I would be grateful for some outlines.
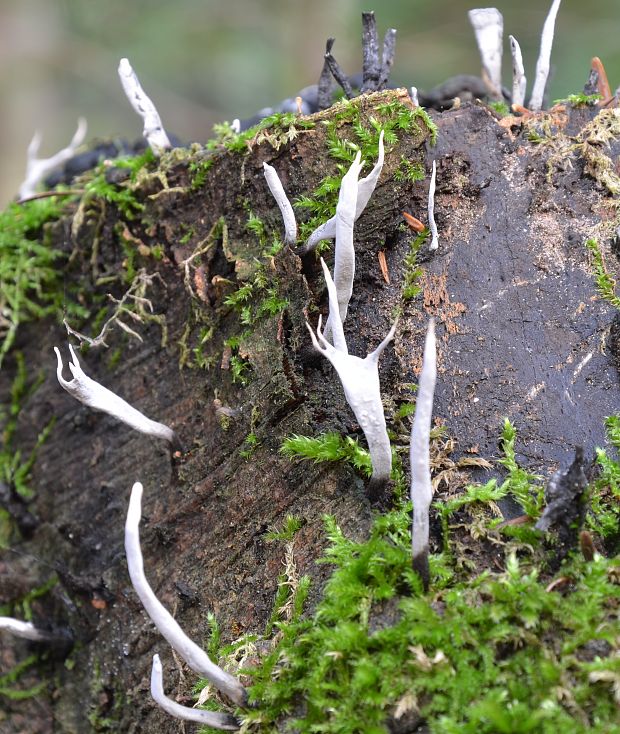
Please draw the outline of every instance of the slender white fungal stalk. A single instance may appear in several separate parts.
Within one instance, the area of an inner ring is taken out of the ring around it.
[[[164,129],[158,112],[154,104],[144,91],[137,76],[127,58],[122,58],[119,63],[118,72],[122,86],[129,101],[136,112],[143,120],[144,125],[143,134],[154,154],[158,157],[166,150],[172,147],[169,139]]]
[[[246,705],[247,695],[244,686],[234,677],[212,662],[206,652],[190,639],[154,594],[144,574],[143,559],[140,546],[139,526],[141,514],[141,500],[143,488],[141,483],[137,482],[133,486],[130,499],[125,528],[125,546],[128,569],[132,584],[147,613],[161,634],[195,672],[204,677],[239,706]]]
[[[355,272],[355,252],[353,238],[354,225],[356,216],[356,204],[358,197],[358,178],[362,165],[360,152],[358,152],[346,175],[342,179],[336,213],[336,234],[334,276],[340,322],[344,324],[353,290],[353,284]],[[325,329],[325,335],[326,339],[331,339],[333,315],[330,306],[330,312]]]
[[[414,570],[420,574],[426,591],[429,581],[429,510],[432,499],[432,489],[430,467],[430,436],[434,391],[436,379],[436,349],[434,319],[431,318],[427,329],[422,368],[419,378],[415,412],[410,441],[411,490],[411,498],[413,505],[412,536],[412,563]]]
[[[490,92],[498,99],[502,98],[501,68],[502,60],[503,32],[503,16],[496,8],[480,8],[470,10],[468,14],[470,22],[474,30],[482,62],[483,70],[486,77],[485,82],[491,87]]]
[[[514,36],[510,35],[509,38],[511,50],[513,74],[512,89],[512,104],[515,105],[523,106],[525,101],[526,86],[527,82],[525,74],[521,50],[518,42]]]
[[[529,108],[533,111],[537,111],[541,110],[550,67],[550,59],[554,35],[555,23],[561,0],[553,0],[552,4],[542,30],[541,39],[540,50],[536,66],[535,79],[532,94],[529,103]]]
[[[13,634],[14,636],[33,641],[42,642],[49,642],[53,641],[57,638],[51,633],[36,627],[30,622],[26,622],[10,617],[0,617],[0,630],[5,630]]]
[[[291,246],[296,243],[297,235],[297,225],[293,209],[283,187],[275,168],[264,162],[263,165],[265,178],[269,188],[280,210],[282,217],[285,231],[284,236],[284,244]]]
[[[37,186],[42,182],[46,175],[72,157],[85,138],[87,131],[87,123],[85,119],[80,117],[76,131],[68,146],[64,148],[51,157],[43,159],[37,157],[42,139],[40,132],[36,131],[27,149],[26,177],[19,189],[19,199],[26,199],[35,194]]]
[[[239,723],[233,715],[186,707],[176,702],[166,696],[163,687],[163,670],[159,655],[155,654],[153,658],[151,677],[151,694],[156,703],[170,715],[177,718],[198,723],[221,730],[235,731],[239,729]]]
[[[357,199],[355,209],[355,221],[359,218],[369,201],[378,181],[384,162],[384,133],[382,129],[379,137],[378,154],[377,162],[369,174],[358,181],[357,190]],[[311,234],[306,244],[299,250],[299,254],[306,254],[314,250],[321,241],[327,239],[333,239],[336,235],[337,214],[320,226]]]
[[[411,85],[410,90],[410,96],[414,107],[419,107],[418,91],[417,87]]]
[[[428,202],[428,211],[429,227],[431,232],[432,238],[429,248],[431,250],[437,250],[439,242],[437,227],[434,216],[434,198],[436,186],[436,162],[434,159],[432,166],[432,173],[429,187]]]
[[[363,359],[349,354],[347,347],[339,312],[336,288],[325,262],[321,259],[322,266],[328,290],[333,346],[326,339],[321,329],[323,319],[319,318],[316,334],[306,321],[314,348],[329,360],[337,372],[342,384],[346,399],[363,431],[369,447],[373,471],[368,490],[369,497],[377,499],[390,476],[392,460],[390,445],[381,398],[378,371],[378,359],[389,342],[393,339],[397,324],[396,321],[386,337],[377,348]]]
[[[69,362],[69,368],[73,376],[73,380],[67,381],[62,377],[63,364],[59,349],[54,347],[57,358],[57,377],[60,384],[69,394],[88,407],[109,414],[137,431],[168,441],[175,449],[180,448],[180,442],[174,431],[165,425],[150,419],[113,392],[86,375],[83,371],[73,348],[69,345],[72,361]]]

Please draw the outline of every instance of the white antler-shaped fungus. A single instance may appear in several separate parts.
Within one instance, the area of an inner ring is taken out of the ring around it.
[[[284,244],[291,246],[296,243],[297,235],[297,225],[293,209],[287,197],[282,184],[275,168],[264,162],[263,165],[265,178],[269,188],[280,210],[282,217],[285,231],[284,236]]]
[[[153,658],[151,677],[151,694],[156,703],[167,713],[176,718],[190,721],[221,730],[235,731],[239,729],[239,723],[233,715],[186,707],[176,702],[166,696],[163,687],[163,671],[159,655],[155,654]]]
[[[167,426],[150,419],[110,390],[86,375],[83,371],[73,348],[69,345],[72,361],[69,362],[69,368],[73,376],[73,380],[67,381],[62,377],[63,364],[59,349],[54,347],[57,358],[57,377],[60,384],[69,394],[88,407],[109,414],[137,431],[168,441],[174,449],[180,448],[180,442],[175,432]]]
[[[412,568],[420,575],[425,590],[428,589],[430,573],[428,556],[429,550],[429,510],[432,499],[432,491],[429,450],[431,422],[436,373],[436,349],[434,319],[431,317],[426,336],[422,368],[419,380],[415,412],[410,441],[411,497],[413,505],[412,538]]]
[[[436,161],[433,161],[431,178],[429,187],[428,202],[428,211],[429,227],[431,232],[432,238],[429,248],[431,250],[437,250],[439,242],[437,227],[434,216],[434,198],[436,186]]]
[[[384,133],[382,129],[380,134],[378,148],[378,156],[376,164],[368,175],[357,182],[357,195],[355,207],[354,221],[357,220],[364,210],[374,191],[384,163]],[[303,255],[308,253],[314,250],[322,240],[335,238],[337,234],[337,223],[338,213],[320,226],[311,234],[306,244],[298,250],[298,254]]]
[[[143,488],[141,483],[137,482],[133,486],[130,499],[125,528],[125,546],[128,569],[132,584],[147,613],[161,634],[194,671],[209,681],[239,706],[244,706],[247,701],[246,690],[239,680],[212,662],[207,653],[189,638],[155,595],[144,574],[143,559],[140,545],[139,526],[141,514],[141,500]]]
[[[540,50],[536,66],[535,79],[532,94],[529,102],[529,106],[532,111],[537,111],[541,110],[550,67],[550,59],[554,35],[556,17],[560,6],[561,0],[553,0],[552,4],[542,30],[541,39]]]
[[[36,131],[27,149],[26,177],[19,189],[19,199],[26,199],[35,194],[37,186],[42,182],[46,175],[72,157],[85,138],[87,131],[87,123],[85,118],[79,118],[76,131],[68,146],[64,148],[51,157],[43,159],[37,157],[42,139],[40,132]]]
[[[360,152],[358,152],[346,175],[342,178],[335,218],[336,234],[334,274],[334,280],[337,297],[339,317],[343,324],[346,319],[349,303],[353,290],[353,284],[355,272],[355,253],[353,237],[356,214],[356,203],[358,199],[358,178],[362,165]],[[331,338],[333,315],[330,306],[330,313],[325,328],[325,335],[327,339]]]
[[[470,10],[468,14],[470,22],[474,30],[482,62],[486,85],[490,87],[489,91],[497,99],[502,99],[501,71],[503,34],[503,16],[496,8],[479,8]]]
[[[159,157],[165,150],[169,150],[172,146],[163,126],[158,112],[154,104],[144,91],[137,76],[127,58],[122,58],[119,63],[118,72],[122,86],[129,101],[136,112],[143,119],[144,125],[143,134],[154,154]]]
[[[386,337],[375,350],[362,359],[353,355],[349,355],[340,316],[336,288],[326,264],[321,260],[329,295],[329,306],[332,329],[333,346],[326,339],[321,330],[322,321],[320,317],[315,335],[310,325],[306,322],[314,348],[329,360],[337,372],[342,384],[346,399],[362,429],[368,444],[373,470],[368,490],[369,496],[373,499],[377,498],[390,477],[392,460],[390,445],[381,398],[378,371],[378,359],[389,342],[393,339],[397,323],[396,321]]]
[[[509,37],[511,50],[513,71],[512,96],[512,105],[524,106],[527,81],[525,74],[523,61],[520,46],[516,38],[511,35]]]

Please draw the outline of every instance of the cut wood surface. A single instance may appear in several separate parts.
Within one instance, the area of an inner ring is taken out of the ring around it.
[[[114,329],[105,348],[85,350],[79,358],[87,374],[178,434],[185,452],[172,458],[167,447],[79,404],[58,386],[54,345],[66,352],[66,331],[51,319],[22,326],[0,372],[0,399],[7,405],[17,368],[15,352],[22,351],[31,380],[42,370],[44,383],[25,400],[12,444],[26,457],[52,416],[56,421],[49,437],[38,449],[30,483],[35,495],[28,507],[38,522],[28,536],[13,534],[12,551],[0,551],[0,604],[8,604],[58,574],[60,584],[33,604],[35,616],[72,629],[76,640],[69,668],[52,660],[26,674],[23,685],[50,682],[33,700],[3,702],[0,732],[179,732],[179,724],[155,706],[149,695],[150,662],[155,651],[162,657],[167,688],[187,694],[195,678],[180,667],[144,612],[129,582],[123,548],[123,529],[131,487],[138,480],[144,485],[141,533],[147,579],[160,599],[199,645],[208,637],[207,613],[214,613],[228,641],[247,631],[260,632],[271,613],[283,556],[281,544],[267,542],[264,534],[293,514],[304,521],[294,543],[297,572],[314,578],[308,608],[316,603],[330,568],[315,564],[326,544],[321,515],[333,514],[345,533],[363,540],[376,510],[367,501],[363,478],[345,464],[293,463],[279,452],[283,438],[292,434],[314,436],[330,430],[364,440],[332,367],[313,352],[304,322],[326,313],[327,297],[317,255],[297,257],[289,247],[268,258],[260,254],[283,231],[281,217],[263,176],[263,162],[275,167],[289,199],[311,196],[325,174],[337,174],[337,161],[329,156],[325,125],[319,123],[288,141],[258,136],[245,152],[217,151],[201,185],[190,185],[204,152],[164,153],[162,175],[145,175],[135,195],[146,207],[133,219],[123,218],[115,206],[68,204],[65,216],[47,230],[53,246],[72,256],[63,276],[68,299],[98,276],[117,273],[132,251],[141,266],[162,276],[147,292],[156,314],[163,314],[169,335],[165,347],[157,322],[130,323],[143,342]],[[609,338],[616,311],[598,294],[586,238],[596,237],[610,275],[618,275],[615,204],[604,159],[616,160],[620,147],[614,132],[607,147],[596,138],[597,129],[618,127],[615,110],[557,107],[537,118],[503,118],[479,103],[431,115],[439,130],[435,146],[421,117],[417,133],[402,133],[386,147],[385,164],[376,191],[355,226],[356,275],[345,328],[350,353],[363,357],[380,343],[399,311],[397,336],[381,357],[379,373],[389,429],[399,403],[414,400],[428,318],[436,318],[438,365],[434,418],[456,442],[453,455],[497,459],[502,422],[507,416],[518,430],[517,458],[527,470],[547,476],[570,463],[578,444],[589,458],[604,441],[604,418],[618,411],[618,339]],[[261,315],[236,347],[224,342],[245,331],[239,314],[223,300],[256,274],[259,264],[287,306],[273,316]],[[402,219],[405,210],[427,224],[427,195],[433,159],[437,166],[435,209],[440,245],[433,253],[424,244],[418,253],[420,294],[406,301],[402,296],[405,261],[416,235]],[[349,104],[359,105],[361,123],[370,130],[379,104],[411,105],[404,89],[365,96]],[[0,674],[28,655],[26,642],[0,648]],[[425,168],[422,181],[403,178],[404,161]],[[266,245],[247,224],[250,214],[264,222]],[[484,481],[497,470],[473,469],[466,480]],[[72,321],[73,327],[93,337],[98,330],[93,323]],[[356,140],[351,124],[337,123],[337,136]],[[456,495],[464,476],[438,492]],[[334,119],[338,106],[316,115],[317,121]],[[431,553],[439,546],[438,528],[431,524]],[[248,384],[231,380],[240,363]],[[378,253],[384,253],[389,283],[379,265]],[[227,231],[210,234],[222,217]],[[182,266],[202,246],[207,253]],[[120,299],[124,285],[109,286]],[[477,558],[480,571],[493,559]],[[159,245],[164,257],[147,257]]]

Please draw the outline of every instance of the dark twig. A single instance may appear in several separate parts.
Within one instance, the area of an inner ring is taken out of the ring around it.
[[[80,196],[84,194],[85,190],[73,190],[54,191],[47,191],[39,193],[23,198],[17,200],[16,204],[20,205],[34,200],[52,197],[53,196]]]
[[[324,62],[318,85],[318,94],[317,99],[318,109],[321,110],[327,109],[332,104],[332,77],[329,65],[326,58],[327,54],[331,54],[331,50],[335,41],[335,38],[328,38],[326,45]]]
[[[378,83],[377,92],[385,89],[388,83],[391,69],[394,62],[395,55],[396,29],[391,28],[386,31],[383,43],[382,63],[380,76]]]
[[[324,58],[329,67],[331,73],[343,90],[348,100],[354,97],[353,90],[346,74],[345,75],[338,63],[331,53],[331,46],[326,52]]]
[[[379,57],[378,38],[376,22],[374,12],[362,12],[362,23],[363,27],[362,36],[363,66],[361,93],[372,91],[376,91],[379,87],[379,82],[382,69],[379,63]]]

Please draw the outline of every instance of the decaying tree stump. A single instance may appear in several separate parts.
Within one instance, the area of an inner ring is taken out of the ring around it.
[[[159,323],[130,323],[144,341],[131,338],[118,328],[108,335],[109,350],[93,348],[81,356],[86,372],[180,434],[185,453],[172,459],[165,447],[79,405],[58,387],[53,345],[65,348],[65,329],[50,320],[23,325],[0,373],[0,397],[8,405],[20,350],[32,381],[40,369],[45,381],[23,402],[13,443],[26,456],[51,417],[57,418],[50,435],[38,449],[30,483],[36,494],[28,508],[37,521],[26,535],[13,528],[12,550],[1,552],[0,604],[8,604],[58,574],[58,586],[33,604],[36,619],[71,629],[76,640],[69,669],[53,658],[24,676],[23,686],[49,681],[35,699],[3,702],[0,732],[179,731],[179,724],[154,707],[148,692],[151,655],[161,652],[168,683],[187,693],[194,678],[181,670],[143,612],[129,584],[123,550],[123,527],[130,488],[137,479],[144,484],[142,539],[147,574],[159,596],[197,642],[206,638],[208,611],[217,617],[226,640],[262,627],[271,612],[283,550],[264,536],[291,514],[304,519],[294,547],[298,572],[314,577],[309,606],[318,599],[327,568],[314,565],[325,543],[321,515],[331,512],[348,535],[365,538],[373,510],[365,496],[363,479],[344,464],[293,463],[278,452],[283,438],[294,433],[315,436],[329,430],[362,437],[331,367],[312,352],[304,321],[327,307],[324,283],[316,255],[299,258],[289,249],[263,256],[282,224],[262,174],[263,161],[275,166],[291,199],[312,195],[324,175],[338,173],[321,120],[335,120],[338,138],[355,140],[355,132],[339,105],[317,115],[317,125],[288,136],[268,128],[241,152],[216,151],[209,166],[204,151],[164,155],[162,174],[141,172],[135,195],[145,208],[130,220],[114,205],[93,197],[88,205],[68,204],[65,216],[50,229],[53,244],[67,255],[65,286],[69,300],[75,284],[92,289],[95,278],[120,272],[122,261],[161,275],[146,294],[168,327],[165,347]],[[603,419],[618,409],[618,340],[610,339],[615,310],[598,295],[586,239],[596,236],[610,272],[617,274],[617,207],[610,191],[615,181],[620,121],[616,110],[557,107],[537,118],[501,119],[485,105],[469,104],[431,117],[439,129],[435,146],[424,122],[387,145],[385,166],[378,186],[355,231],[357,266],[354,291],[345,328],[351,353],[363,356],[382,340],[397,311],[401,314],[395,343],[381,357],[380,376],[389,427],[398,404],[413,399],[428,316],[436,315],[439,350],[435,418],[457,442],[453,456],[497,457],[502,420],[507,417],[516,425],[518,458],[527,469],[546,475],[571,463],[575,445],[583,446],[587,458],[604,440]],[[404,225],[402,211],[426,219],[429,170],[437,162],[436,216],[441,242],[434,254],[424,244],[418,254],[420,293],[414,299],[401,298],[406,261],[416,235]],[[267,281],[242,304],[255,309],[270,289],[288,304],[271,316],[268,309],[246,329],[241,313],[224,302],[243,282],[253,282],[260,267]],[[390,115],[385,105],[409,106],[403,90],[368,95],[351,102],[365,128]],[[0,652],[0,673],[28,655],[26,642]],[[422,181],[401,174],[418,163],[427,171]],[[489,471],[471,470],[468,481],[484,481]],[[92,337],[96,325],[71,323]],[[128,287],[119,282],[110,286],[118,299]],[[383,276],[377,254],[384,253],[389,281]],[[184,268],[182,263],[202,248],[204,253]],[[457,484],[439,492],[458,492]]]

